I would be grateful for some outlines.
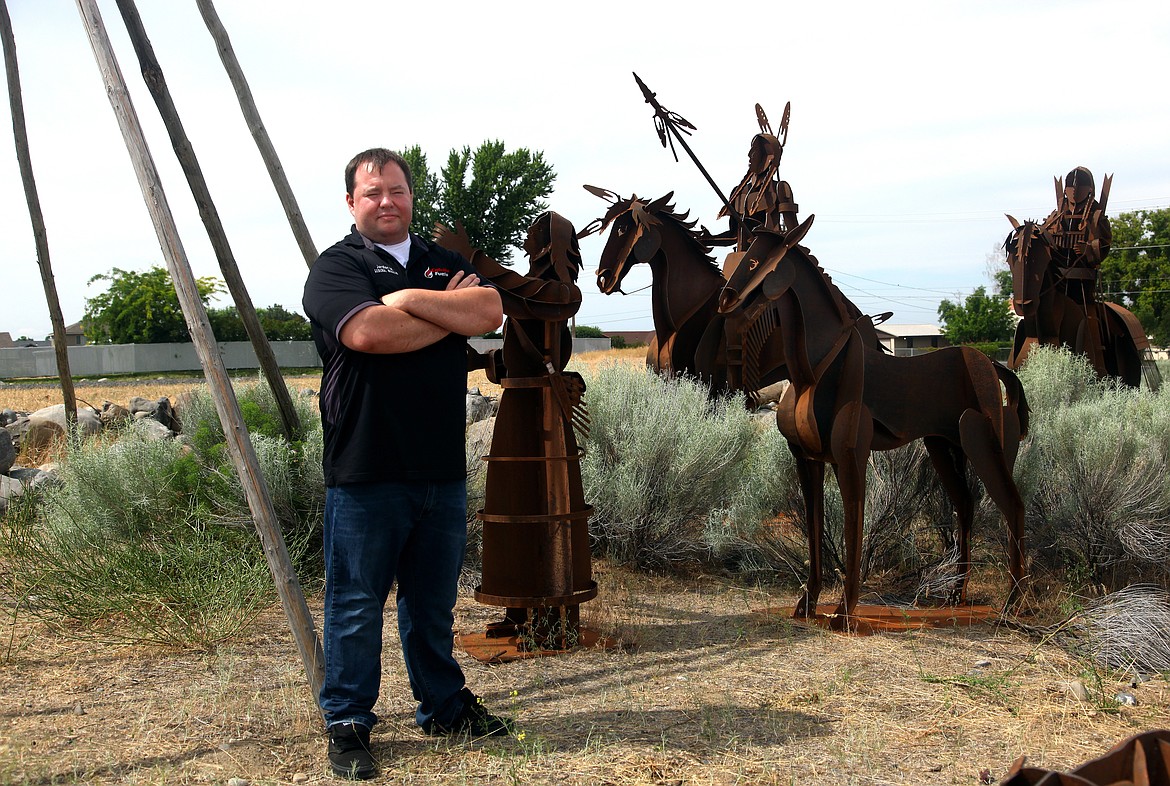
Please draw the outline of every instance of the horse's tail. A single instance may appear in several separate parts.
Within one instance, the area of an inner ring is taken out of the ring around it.
[[[1005,365],[998,361],[993,360],[992,362],[999,379],[1004,385],[1009,406],[1016,411],[1020,424],[1020,437],[1026,436],[1028,432],[1030,407],[1027,402],[1024,389],[1017,375]]]

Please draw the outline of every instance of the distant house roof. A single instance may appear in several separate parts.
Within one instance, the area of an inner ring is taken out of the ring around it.
[[[938,325],[928,324],[884,324],[876,327],[876,331],[880,334],[885,334],[892,337],[900,338],[912,336],[938,336],[942,335],[941,329]]]
[[[0,348],[7,348],[15,346],[10,334],[10,332],[5,331],[0,333]]]
[[[84,331],[81,320],[65,327],[65,331],[66,335],[84,335]]]

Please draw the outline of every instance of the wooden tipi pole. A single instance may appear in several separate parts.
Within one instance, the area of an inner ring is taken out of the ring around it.
[[[323,676],[323,655],[320,641],[286,548],[274,510],[268,488],[255,454],[233,390],[215,343],[198,290],[144,135],[111,46],[95,0],[76,0],[112,106],[133,164],[189,329],[223,427],[233,461],[244,491],[314,696],[318,695]]]
[[[133,0],[116,0],[139,61],[143,77],[154,99],[169,134],[173,148],[185,174],[218,261],[223,276],[279,410],[285,435],[291,441],[301,438],[301,424],[278,363],[257,316],[191,143],[185,132],[162,72]]]
[[[285,173],[259,114],[248,85],[225,30],[210,0],[195,0],[218,50],[222,61],[235,91],[245,119],[256,143],[284,209],[292,231],[308,266],[312,266],[317,256],[317,252]]]
[[[7,7],[6,0],[0,0],[0,36],[3,40],[3,48],[17,157],[33,229],[39,267],[51,320],[57,368],[63,395],[66,422],[73,433],[77,418],[76,396],[68,360],[68,348],[66,340],[65,325],[52,272],[46,231],[31,163],[15,45],[15,40]]]

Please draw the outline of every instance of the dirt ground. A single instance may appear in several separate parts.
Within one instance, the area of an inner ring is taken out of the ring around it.
[[[585,625],[617,640],[621,646],[488,666],[459,653],[470,684],[492,710],[516,719],[516,737],[478,742],[427,738],[416,730],[392,610],[387,613],[382,691],[373,746],[384,767],[381,783],[620,784],[972,784],[998,781],[1021,753],[1037,766],[1066,769],[1096,756],[1133,733],[1170,726],[1170,686],[1163,675],[1131,688],[1126,677],[1098,670],[1054,646],[993,624],[849,638],[761,612],[793,601],[782,593],[711,579],[650,578],[603,565],[595,566],[601,594],[582,607]],[[281,784],[330,782],[319,717],[279,605],[264,613],[248,636],[211,653],[108,646],[53,634],[7,599],[0,647],[0,784],[116,783],[135,784],[218,783]],[[465,594],[457,610],[457,630],[475,633],[498,614]],[[1118,706],[1113,697],[1124,688],[1137,696],[1137,706]],[[1078,700],[1065,685],[1080,680],[1090,697]],[[320,624],[319,587],[306,590]]]
[[[1022,753],[1036,766],[1068,770],[1137,732],[1170,727],[1170,687],[1164,674],[1131,688],[1127,676],[1103,671],[1049,643],[996,624],[851,637],[793,623],[786,617],[763,612],[795,601],[781,589],[746,588],[720,578],[654,578],[595,564],[601,594],[582,608],[584,623],[621,646],[490,666],[458,653],[472,687],[492,710],[516,719],[516,736],[479,742],[427,738],[416,730],[392,609],[387,613],[382,694],[373,745],[384,766],[380,783],[599,784],[972,784],[998,781]],[[277,784],[330,782],[320,719],[279,604],[264,612],[247,635],[212,652],[117,647],[53,633],[5,594],[0,568],[0,784]],[[99,407],[104,397],[125,404],[129,396],[173,396],[199,382],[137,381],[108,389],[79,389],[79,395]],[[7,386],[0,391],[0,406],[31,410],[61,400],[57,389]],[[464,592],[457,611],[457,629],[474,634],[499,615]],[[594,362],[641,360],[643,349],[585,357]],[[320,625],[320,586],[304,588]],[[1136,696],[1137,706],[1119,706],[1114,697],[1122,689]],[[312,377],[289,380],[292,390],[320,386]],[[1076,698],[1068,686],[1082,684],[1088,698]],[[473,377],[488,395],[499,391]]]

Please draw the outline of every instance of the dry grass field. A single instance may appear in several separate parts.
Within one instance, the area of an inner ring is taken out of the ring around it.
[[[995,624],[849,637],[798,624],[768,611],[794,602],[793,590],[744,586],[724,578],[647,576],[601,563],[594,566],[601,593],[582,607],[583,622],[618,645],[498,665],[485,665],[459,652],[471,686],[493,710],[516,718],[516,737],[483,741],[435,740],[417,732],[391,608],[387,614],[383,661],[384,681],[373,745],[385,768],[378,783],[595,784],[973,784],[998,781],[1021,753],[1034,765],[1067,770],[1137,732],[1170,726],[1170,686],[1164,674],[1130,688],[1127,676],[1106,672],[1044,640]],[[325,762],[325,737],[279,604],[264,612],[245,636],[213,651],[181,651],[106,644],[49,630],[10,595],[0,567],[0,784],[280,784],[333,782]],[[137,382],[78,394],[99,407],[103,397],[124,404],[129,395],[173,396],[194,382]],[[465,592],[456,610],[456,629],[476,633],[498,615]],[[57,400],[56,390],[38,390],[28,405],[9,386],[0,389],[0,407],[32,409]],[[640,362],[642,349],[580,357],[577,362]],[[998,574],[977,577],[974,592],[993,599],[1002,588]],[[320,585],[304,587],[319,625]],[[1137,706],[1119,706],[1113,697],[1123,688],[1137,696]],[[311,377],[289,381],[293,389],[317,386]],[[1085,686],[1087,698],[1077,698],[1068,688],[1073,681]]]

